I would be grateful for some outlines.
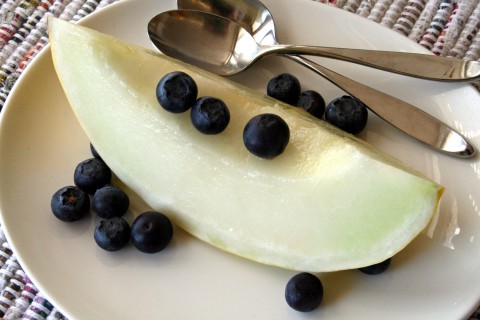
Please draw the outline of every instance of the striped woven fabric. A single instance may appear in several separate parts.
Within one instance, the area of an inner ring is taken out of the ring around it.
[[[351,12],[376,22],[394,30],[418,43],[437,55],[479,60],[480,56],[480,7],[479,0],[312,0]],[[0,0],[0,110],[19,76],[25,68],[48,42],[46,30],[46,17],[52,15],[67,20],[76,21],[103,7],[119,0]],[[7,320],[16,319],[66,319],[45,297],[30,280],[19,264],[0,226],[0,318]],[[480,320],[480,309],[469,318]]]
[[[320,1],[359,15],[392,29],[417,42],[437,55],[464,58],[477,61],[480,57],[480,35],[479,31],[480,25],[480,5],[478,0],[362,0],[324,0]]]

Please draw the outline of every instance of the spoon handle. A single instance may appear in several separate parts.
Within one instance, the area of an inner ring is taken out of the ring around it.
[[[430,80],[457,82],[468,81],[474,81],[480,79],[480,62],[477,61],[435,56],[436,55],[401,52],[369,50],[310,46],[280,45],[262,47],[267,53],[298,54],[313,55],[345,61],[408,76]]]
[[[362,101],[368,108],[380,117],[405,133],[437,150],[449,155],[463,158],[472,157],[476,152],[475,148],[460,134],[439,120],[420,109],[403,101],[348,78],[324,67],[310,60],[294,55],[285,55],[289,58],[301,64],[325,78],[342,89],[346,92]]]

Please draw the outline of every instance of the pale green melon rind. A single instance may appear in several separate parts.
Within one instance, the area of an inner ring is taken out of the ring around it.
[[[309,271],[328,271],[354,268],[379,262],[404,248],[426,225],[435,211],[443,188],[395,159],[377,151],[358,139],[247,88],[166,57],[161,58],[151,51],[126,44],[111,37],[55,19],[49,19],[49,32],[54,64],[69,101],[87,135],[107,163],[121,180],[144,199],[153,208],[168,213],[175,223],[195,236],[222,249],[256,261],[291,269]],[[190,124],[188,114],[169,114],[159,107],[155,97],[155,86],[162,75],[173,70],[184,70],[198,82],[200,95],[214,95],[224,100],[230,108],[232,121],[226,131],[217,136],[205,136],[195,131]],[[242,142],[243,127],[250,117],[261,112],[271,112],[281,115],[289,124],[292,136],[285,153],[273,160],[261,160],[249,154]]]

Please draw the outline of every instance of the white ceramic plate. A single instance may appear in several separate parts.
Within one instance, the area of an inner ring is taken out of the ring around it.
[[[72,184],[74,166],[90,155],[88,143],[70,109],[57,80],[47,47],[29,66],[19,79],[2,112],[0,131],[0,198],[2,225],[21,264],[38,287],[71,319],[369,319],[459,319],[467,316],[479,304],[480,254],[480,166],[478,159],[466,160],[455,159],[433,151],[417,143],[372,116],[363,137],[385,151],[398,157],[445,186],[447,190],[440,207],[440,214],[429,229],[395,257],[388,272],[377,276],[367,276],[355,270],[320,274],[326,290],[322,307],[310,314],[300,314],[289,308],[284,300],[284,285],[295,272],[262,265],[219,251],[178,230],[170,247],[157,255],[143,255],[130,246],[118,253],[108,253],[98,248],[93,239],[94,222],[91,218],[75,224],[65,224],[54,218],[49,207],[51,195],[62,186]],[[275,15],[280,41],[295,43],[426,52],[416,44],[390,30],[352,14],[308,0],[269,0],[265,2]],[[329,66],[423,108],[460,131],[480,148],[479,109],[480,95],[469,85],[442,84],[403,77],[337,62],[322,60]],[[146,34],[146,23],[155,13],[175,8],[175,0],[138,0],[120,2],[85,19],[84,24],[137,44],[151,47]],[[304,87],[318,90],[329,100],[341,94],[339,90],[314,74],[294,65],[285,59],[276,57],[261,61],[256,67],[237,77],[239,81],[263,91],[270,76],[285,71],[292,72],[300,78]]]

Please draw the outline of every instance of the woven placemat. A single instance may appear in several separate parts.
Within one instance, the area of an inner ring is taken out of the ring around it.
[[[480,7],[479,0],[318,0],[313,0],[348,11],[374,21],[398,32],[418,43],[438,55],[478,60],[480,56]],[[119,0],[0,0],[0,110],[19,76],[29,63],[48,42],[46,30],[46,19],[48,15],[53,15],[65,20],[76,21],[99,9]],[[19,264],[0,226],[0,319],[66,319],[42,293],[35,286]],[[480,308],[469,318],[480,320]]]

